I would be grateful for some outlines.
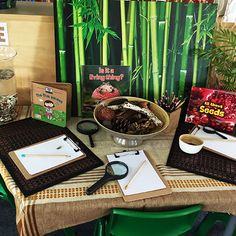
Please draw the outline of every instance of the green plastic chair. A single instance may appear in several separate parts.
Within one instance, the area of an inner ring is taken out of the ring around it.
[[[205,218],[201,223],[197,229],[194,233],[194,236],[206,236],[214,228],[217,223],[220,223],[222,227],[223,226],[224,230],[225,230],[227,225],[228,224],[230,219],[230,215],[226,213],[212,212],[208,212],[208,213]],[[235,227],[232,233],[232,236],[236,236],[236,229]]]
[[[6,201],[8,201],[10,205],[14,208],[15,208],[15,206],[14,199],[12,195],[8,190],[0,174],[0,199]]]
[[[14,199],[12,195],[8,190],[5,184],[3,179],[2,178],[0,174],[0,199],[5,201],[9,202],[9,203],[15,210],[15,204]],[[72,228],[67,228],[63,229],[63,232],[65,236],[75,236],[76,234],[75,230]]]
[[[183,209],[170,211],[156,212],[144,212],[131,210],[121,209],[113,209],[110,215],[102,218],[98,220],[95,229],[94,235],[97,236],[142,236],[146,235],[151,236],[174,236],[183,235],[191,229],[199,212],[201,211],[201,205],[195,205]]]

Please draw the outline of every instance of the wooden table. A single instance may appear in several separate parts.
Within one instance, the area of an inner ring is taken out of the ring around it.
[[[21,236],[42,235],[56,230],[91,221],[107,214],[114,207],[144,210],[167,210],[194,204],[202,204],[204,210],[208,211],[225,212],[236,215],[236,186],[231,184],[226,183],[169,167],[165,165],[173,138],[173,133],[169,135],[161,134],[150,140],[144,141],[142,145],[137,148],[144,149],[155,162],[157,167],[164,177],[172,190],[172,194],[163,196],[126,203],[123,199],[116,181],[110,182],[97,191],[95,195],[87,196],[85,192],[88,186],[90,186],[102,176],[104,172],[103,166],[44,190],[25,198],[9,174],[4,165],[0,161],[0,172],[8,188],[15,198],[16,210],[16,222],[19,233]],[[92,150],[103,160],[106,162],[106,154],[123,151],[123,147],[115,145],[110,136],[104,130],[99,130],[99,132],[93,136],[95,146]],[[80,134],[76,131],[76,124],[79,118],[72,118],[68,124],[69,129],[80,138],[85,144],[89,146],[89,141],[87,136]],[[19,120],[30,115],[28,107],[20,107],[18,118]]]

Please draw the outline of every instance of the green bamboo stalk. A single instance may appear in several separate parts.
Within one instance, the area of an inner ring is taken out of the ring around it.
[[[64,9],[64,0],[57,0],[56,3],[57,21],[58,25],[57,33],[58,31],[58,44],[59,56],[60,74],[60,80],[61,82],[65,82],[67,81],[66,64],[66,55],[65,36],[65,30],[64,13],[63,15]]]
[[[126,12],[126,17],[127,15],[126,20],[126,29],[127,35],[130,29],[130,16],[131,6],[130,2],[132,1],[127,1],[125,0],[125,2],[129,2]],[[128,41],[127,42],[128,44]]]
[[[142,70],[143,88],[143,97],[145,97],[146,87],[146,80],[149,78],[146,78],[147,62],[147,49],[146,45],[147,39],[147,2],[142,0],[140,3],[140,17],[141,27],[140,31],[141,43],[141,47],[142,53],[141,51],[142,57]]]
[[[139,62],[138,46],[138,40],[137,36],[138,38],[137,29],[137,20],[135,16],[135,24],[134,28],[136,29],[134,32],[134,49],[135,61],[134,59],[135,63],[135,68],[140,67]],[[139,79],[139,75],[138,75],[134,82],[135,82],[135,95],[139,97],[140,95],[140,88]]]
[[[125,66],[129,65],[128,64],[127,49],[127,40],[126,25],[125,8],[125,0],[120,0],[120,4],[121,20],[121,24],[122,40],[122,55],[123,63],[121,63]]]
[[[154,98],[159,99],[160,92],[159,79],[158,74],[159,76],[158,57],[158,48],[157,43],[158,45],[157,36],[157,27],[158,29],[157,22],[157,6],[156,2],[151,2],[149,3],[151,8],[150,11],[150,21],[151,35],[151,39],[152,57],[152,64],[153,90],[153,94]]]
[[[178,96],[182,95],[184,97],[186,79],[188,63],[188,59],[189,47],[190,42],[187,43],[184,43],[182,53],[181,67],[180,71],[179,86]],[[184,36],[184,40],[186,40],[190,38],[192,34],[193,20],[194,3],[188,3],[187,6],[187,11],[185,25]]]
[[[79,38],[78,27],[73,27],[74,46],[74,50],[75,68],[75,78],[77,98],[78,112],[78,116],[80,116],[82,115],[82,111],[81,90],[81,78],[80,67],[79,48]],[[75,5],[75,3],[74,1],[73,8],[73,23],[74,25],[78,25],[78,11]]]
[[[133,62],[133,57],[134,39],[134,34],[135,18],[136,14],[135,16],[136,3],[135,1],[131,1],[130,4],[130,25],[129,32],[128,49],[128,64],[130,67],[132,72]],[[132,77],[130,77],[130,82],[129,89],[130,95],[132,92]]]
[[[7,0],[6,2],[6,6],[5,4],[6,8],[11,8],[15,7],[16,3],[16,2],[11,0]],[[3,4],[3,3],[2,2],[2,4]]]
[[[166,2],[158,2],[158,8],[159,6],[158,12],[159,16],[158,29],[158,60],[159,76],[159,81],[163,80],[162,79],[162,71],[161,69],[163,65],[163,55],[164,43],[165,27],[166,21],[165,23],[166,6]]]
[[[79,52],[79,64],[77,65],[78,67],[78,74],[79,74],[76,81],[77,91],[77,96],[78,112],[78,116],[82,116],[82,75],[81,66],[85,65],[85,60],[84,45],[83,32],[83,28],[81,27],[79,27],[77,32],[78,34],[78,41],[79,49],[78,54]],[[81,9],[80,7],[77,11],[77,14],[78,24],[81,24],[83,21],[83,19],[81,15]]]
[[[84,45],[83,32],[83,28],[80,26],[78,29],[79,49],[80,65],[82,65],[80,66],[85,65],[85,56],[84,47],[85,49]],[[81,15],[81,9],[79,9],[77,10],[78,24],[81,24],[83,21],[83,19]]]
[[[148,12],[147,17],[148,21],[147,28],[147,33],[146,48],[147,48],[146,51],[147,52],[146,61],[147,65],[146,68],[145,85],[146,83],[145,88],[146,88],[145,91],[145,98],[148,99],[149,93],[149,86],[150,76],[149,71],[150,73],[150,66],[149,68],[150,62],[150,23],[149,25],[150,19],[150,17],[151,5],[149,1],[148,6]]]
[[[199,48],[200,38],[201,25],[202,15],[202,11],[203,7],[202,3],[197,4],[199,5],[198,11],[197,28],[196,32],[195,47],[196,52]],[[193,74],[192,85],[195,86],[196,86],[197,79],[197,75],[198,65],[199,55],[196,53],[194,53],[194,57],[193,61],[194,59],[193,70]]]
[[[175,90],[175,70],[176,66],[177,50],[178,39],[179,27],[180,8],[180,3],[176,3],[175,19],[174,24],[175,24],[174,31],[173,41],[172,54],[170,66],[171,66],[170,73],[170,89],[171,93],[173,91],[178,92],[176,91]]]
[[[60,76],[60,82],[67,82],[67,75],[66,70],[67,72],[66,63],[66,50],[59,50],[59,60]]]
[[[164,40],[163,57],[162,77],[161,94],[164,94],[166,90],[167,71],[167,67],[168,51],[169,33],[170,24],[171,8],[171,2],[166,2],[165,26]]]
[[[106,32],[103,37],[102,46],[102,65],[108,65],[108,35]],[[103,27],[106,29],[108,26],[108,0],[103,0]]]

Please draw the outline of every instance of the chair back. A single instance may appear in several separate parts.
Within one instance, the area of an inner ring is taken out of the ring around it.
[[[8,190],[0,174],[0,199],[3,200],[8,201],[13,208],[15,208],[14,198],[13,197],[9,191]]]
[[[201,205],[196,205],[183,209],[170,211],[156,212],[145,212],[137,211],[122,209],[113,209],[108,222],[106,235],[121,236],[142,236],[146,235],[151,236],[174,236],[181,235],[189,231],[192,227],[194,223],[197,216],[201,209]]]

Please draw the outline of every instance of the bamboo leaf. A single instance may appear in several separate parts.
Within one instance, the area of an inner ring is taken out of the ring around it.
[[[132,80],[131,78],[132,82],[133,82],[138,79],[139,76],[142,70],[142,66],[137,66],[132,73]]]
[[[94,28],[90,27],[87,34],[86,39],[86,48],[87,48],[91,40],[94,30]]]

